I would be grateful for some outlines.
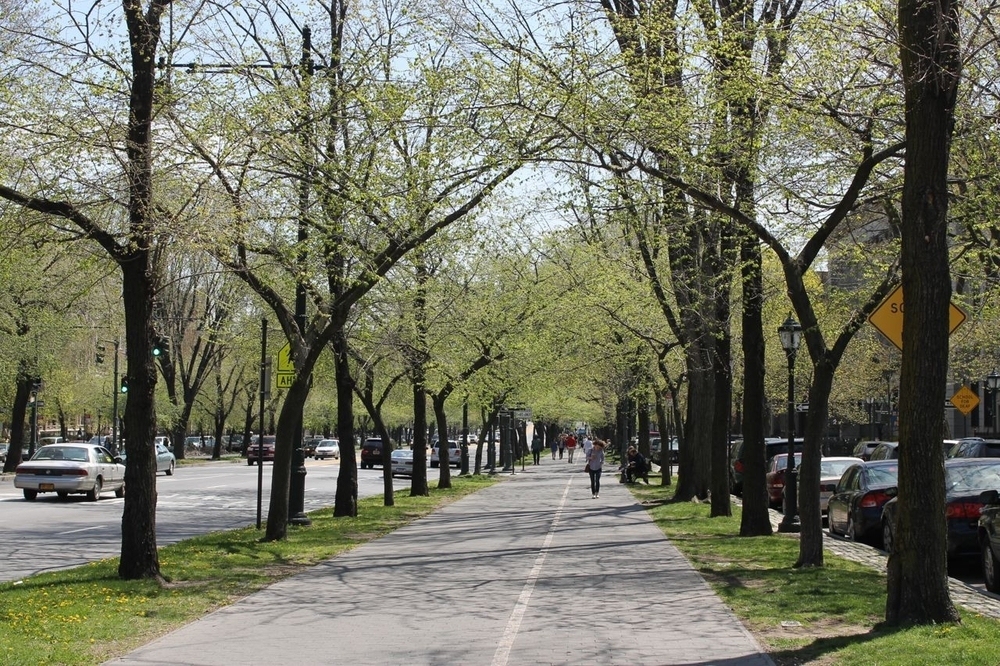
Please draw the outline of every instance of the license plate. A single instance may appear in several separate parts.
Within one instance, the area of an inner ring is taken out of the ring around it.
[[[54,484],[48,483],[41,483],[43,484],[39,484],[39,491],[54,491]]]

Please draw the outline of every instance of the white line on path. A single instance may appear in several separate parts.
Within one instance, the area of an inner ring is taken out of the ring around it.
[[[508,658],[537,580],[540,575],[543,564],[566,503],[572,478],[567,484],[552,522],[530,572],[527,578],[506,626],[492,661],[492,666],[507,666]]]

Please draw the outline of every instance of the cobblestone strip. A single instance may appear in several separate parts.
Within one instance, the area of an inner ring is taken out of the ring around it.
[[[884,552],[873,547],[834,536],[824,530],[823,535],[825,550],[842,557],[871,567],[884,573],[886,569],[887,556]],[[949,588],[952,600],[971,611],[984,616],[1000,619],[1000,599],[993,596],[954,578],[949,578]],[[776,530],[782,516],[778,511],[770,509],[769,514],[772,527]]]

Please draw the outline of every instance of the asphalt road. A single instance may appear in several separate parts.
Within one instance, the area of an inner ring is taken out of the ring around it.
[[[13,474],[0,476],[0,582],[11,581],[42,572],[68,568],[120,554],[121,517],[124,501],[107,491],[99,502],[89,502],[81,495],[72,495],[65,501],[50,493],[42,494],[33,502],[25,501],[21,490],[13,487]],[[173,476],[157,475],[157,543],[162,546],[206,533],[255,525],[257,513],[257,466],[247,466],[245,461],[227,462],[179,466]],[[333,505],[340,462],[308,460],[304,510],[309,511]],[[371,470],[358,470],[360,497],[383,493],[382,469]],[[265,521],[269,499],[271,464],[265,463],[263,478],[262,513]],[[409,488],[409,480],[399,478],[393,483],[397,491]],[[428,470],[432,480],[437,470]]]

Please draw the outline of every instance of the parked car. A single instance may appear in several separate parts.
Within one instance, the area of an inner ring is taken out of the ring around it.
[[[948,459],[945,464],[945,512],[947,523],[947,554],[950,560],[967,556],[978,556],[981,552],[979,525],[983,506],[982,493],[991,490],[1000,491],[1000,460],[977,458]],[[889,552],[895,536],[895,523],[898,499],[894,498],[884,505],[882,519],[883,548]]]
[[[882,442],[878,444],[872,452],[869,458],[870,461],[883,460],[891,460],[898,459],[898,442],[894,441],[889,442]]]
[[[414,450],[407,448],[402,448],[393,451],[391,455],[391,477],[402,476],[412,476],[414,467]]]
[[[765,478],[769,506],[777,510],[783,506],[785,481],[788,459],[788,452],[775,454],[767,463]],[[798,467],[801,463],[802,453],[797,451],[793,460],[793,466]]]
[[[820,499],[821,515],[825,516],[827,512],[827,505],[845,471],[853,465],[864,462],[862,459],[856,457],[840,456],[823,457],[820,462]],[[801,474],[796,478],[801,482]],[[801,498],[801,493],[797,493],[797,498]]]
[[[321,437],[311,437],[303,439],[302,445],[302,453],[305,458],[313,457],[315,454],[315,450],[318,445],[325,438]]]
[[[988,440],[979,438],[961,439],[950,453],[948,457],[955,458],[1000,458],[1000,440]]]
[[[259,435],[252,438],[247,450],[247,461],[249,466],[259,463],[259,460],[266,461],[274,461],[276,443],[275,436],[264,435],[263,438],[263,455],[261,455],[260,448]]]
[[[448,464],[461,468],[461,446],[456,440],[447,440],[448,458]],[[431,468],[438,468],[440,464],[439,441],[434,441],[432,445],[430,461]]]
[[[980,500],[982,507],[977,529],[982,560],[985,587],[991,592],[1000,593],[1000,493],[995,489],[981,493]]]
[[[161,445],[165,447],[168,451],[173,451],[173,447],[170,440],[169,436],[162,435],[164,436],[154,436],[154,445]]]
[[[125,491],[125,467],[103,447],[83,442],[75,442],[40,446],[31,460],[20,464],[15,471],[14,487],[22,489],[25,500],[35,500],[39,493],[54,492],[63,499],[70,494],[85,494],[90,501],[97,501],[105,489],[114,490],[116,497],[123,498]]]
[[[872,441],[859,441],[855,446],[852,453],[853,457],[855,457],[865,461],[869,460],[873,451],[882,442],[878,440]]]
[[[650,460],[657,465],[665,464],[661,462],[662,437],[651,437],[650,442]],[[679,445],[677,437],[671,437],[669,443],[669,454],[666,459],[666,464],[670,464],[675,465],[679,462]]]
[[[829,534],[842,534],[855,541],[877,544],[881,539],[881,519],[882,507],[896,492],[898,473],[898,460],[874,461],[870,460],[850,466],[843,474],[827,504]]]
[[[373,437],[367,438],[361,448],[360,459],[362,469],[367,468],[374,468],[375,465],[383,466],[382,453],[383,445],[381,437]]]
[[[743,458],[744,440],[737,440],[732,443],[730,473],[730,489],[732,494],[741,495],[743,484],[743,474],[745,467]],[[765,469],[770,460],[776,454],[788,451],[788,437],[784,438],[765,438]],[[794,452],[801,452],[803,447],[803,438],[794,438],[793,443]]]
[[[0,463],[6,462],[9,447],[9,443],[3,442],[0,445]]]
[[[333,439],[322,439],[316,446],[314,452],[315,459],[320,460],[324,460],[328,458],[340,459],[340,453],[339,440]]]

